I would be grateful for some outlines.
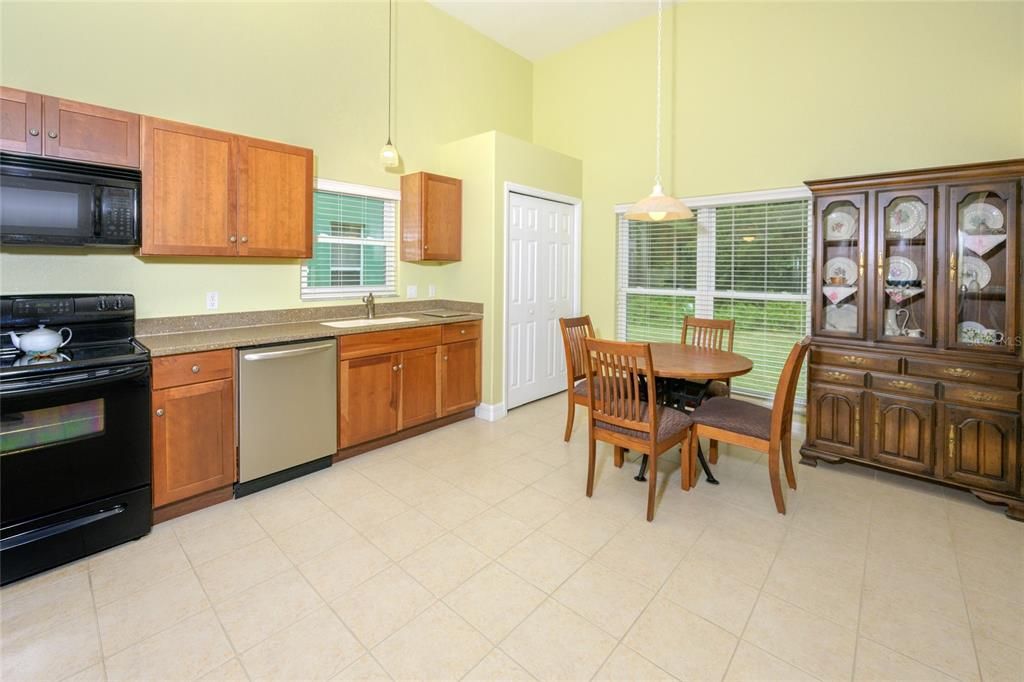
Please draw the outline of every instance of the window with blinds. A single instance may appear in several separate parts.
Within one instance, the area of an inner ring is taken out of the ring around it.
[[[318,189],[314,193],[313,227],[314,235],[313,257],[303,263],[301,270],[301,295],[302,299],[339,298],[364,295],[371,292],[378,295],[395,295],[396,246],[395,242],[397,201],[391,199]]]
[[[645,223],[626,220],[620,212],[618,219],[618,332],[619,339],[678,342],[684,316],[736,320],[735,351],[753,359],[754,371],[732,380],[735,392],[763,398],[772,398],[789,349],[809,330],[808,269],[810,207],[807,199],[744,202],[740,194],[727,204],[699,206],[694,219],[667,223]],[[802,386],[796,400],[804,401]]]

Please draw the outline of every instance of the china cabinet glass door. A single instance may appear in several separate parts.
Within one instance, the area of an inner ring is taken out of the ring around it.
[[[952,187],[950,191],[949,244],[949,346],[994,352],[1016,353],[1019,341],[1016,300],[1020,274],[1017,270],[1017,242],[1016,187],[1014,183]]]
[[[860,194],[819,197],[816,201],[817,245],[817,262],[813,316],[816,335],[852,338],[864,338],[864,325],[866,301],[865,262],[867,247],[865,236],[865,196]]]
[[[875,290],[876,315],[874,326],[876,339],[885,342],[919,345],[932,345],[934,330],[934,283],[933,268],[936,230],[934,209],[936,192],[934,188],[880,192],[877,196],[875,226],[876,253],[875,268],[876,285]]]

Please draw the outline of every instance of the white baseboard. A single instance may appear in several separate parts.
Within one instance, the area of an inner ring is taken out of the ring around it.
[[[497,421],[507,416],[507,410],[504,403],[489,404],[482,403],[475,408],[475,417],[491,422]]]

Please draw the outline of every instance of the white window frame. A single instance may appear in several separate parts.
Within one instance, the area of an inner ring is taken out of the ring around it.
[[[681,199],[692,210],[697,219],[696,289],[656,289],[628,286],[628,272],[621,269],[616,273],[617,293],[617,311],[625,311],[625,298],[631,294],[689,297],[694,298],[695,316],[702,318],[713,318],[715,300],[719,298],[762,302],[773,301],[805,302],[807,309],[806,333],[810,333],[810,298],[812,289],[813,237],[813,206],[811,191],[805,187],[701,196]],[[807,233],[808,280],[805,294],[781,294],[777,293],[717,290],[715,284],[716,241],[715,236],[716,208],[758,203],[791,201],[808,200]],[[622,232],[617,228],[631,204],[625,203],[615,205],[617,232],[617,249],[620,253],[624,246]],[[626,320],[624,315],[616,313],[616,337],[620,340],[626,339]],[[617,252],[616,263],[623,262]]]
[[[339,300],[359,298],[372,292],[377,297],[398,297],[398,245],[399,221],[398,216],[401,194],[399,190],[337,181],[319,177],[314,179],[314,191],[322,191],[391,201],[395,202],[395,230],[394,240],[390,251],[393,263],[385,263],[385,268],[393,269],[394,275],[391,288],[385,287],[341,285],[334,287],[306,287],[308,269],[304,262],[300,267],[300,300]],[[361,245],[387,245],[387,240],[347,237],[328,235],[320,235],[316,237],[318,243]],[[346,268],[331,266],[331,272],[354,271],[354,268]],[[362,273],[363,263],[363,252],[360,248],[360,259],[359,272]]]

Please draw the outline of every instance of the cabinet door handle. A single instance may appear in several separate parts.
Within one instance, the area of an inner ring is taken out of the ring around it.
[[[243,243],[247,243],[248,241],[248,240],[247,236],[242,236],[241,238],[241,242]]]
[[[955,425],[951,424],[949,427],[948,436],[948,456],[951,461],[955,458]]]
[[[235,243],[237,241],[237,237],[235,235],[231,235],[229,238],[229,242],[231,243]]]
[[[58,137],[58,133],[54,130],[50,130],[47,132],[47,136],[51,139],[55,139]]]
[[[396,372],[399,370],[399,365],[393,365],[393,371]]]
[[[949,263],[950,283],[956,285],[957,262],[956,253],[955,251],[950,254]]]
[[[161,417],[164,416],[165,412],[163,408],[158,408],[155,413],[157,417]]]
[[[40,131],[36,128],[32,128],[29,130],[29,134],[34,137],[39,135]]]
[[[449,360],[448,359],[448,356],[446,355],[444,355],[442,359],[445,361]]]

